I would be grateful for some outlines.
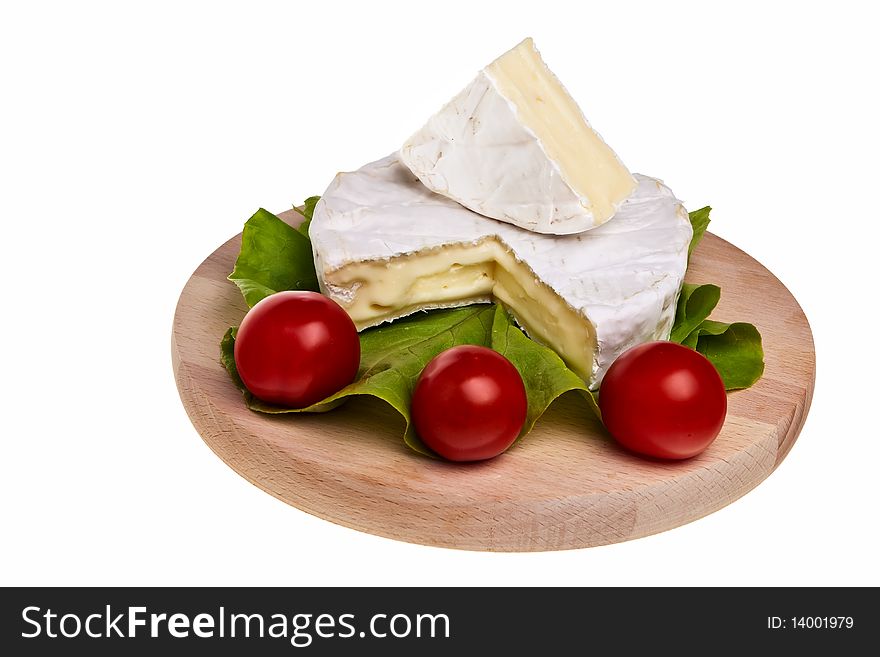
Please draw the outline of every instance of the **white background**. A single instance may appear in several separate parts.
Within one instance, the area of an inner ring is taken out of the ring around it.
[[[0,584],[220,585],[441,584],[728,584],[878,584],[878,364],[877,328],[878,210],[878,17],[869,3],[711,3],[461,2],[322,2],[5,3],[0,11],[0,198],[2,229],[2,450],[0,454]],[[813,407],[798,443],[776,473],[742,500],[689,526],[625,544],[563,553],[483,554],[419,547],[363,534],[313,518],[264,494],[231,471],[202,443],[181,407],[172,374],[169,341],[174,304],[191,271],[259,206],[279,211],[322,191],[337,170],[350,170],[391,151],[484,65],[529,34],[597,128],[633,170],[662,177],[691,208],[713,204],[712,230],[755,256],[782,279],[800,301],[814,329],[819,371]]]

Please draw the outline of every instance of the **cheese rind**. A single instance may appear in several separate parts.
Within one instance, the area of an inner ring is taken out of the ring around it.
[[[480,72],[475,79],[404,143],[399,159],[432,191],[442,194],[483,215],[545,234],[570,234],[590,229],[609,220],[626,197],[635,190],[636,181],[612,150],[590,126],[574,100],[541,59],[531,39],[527,39]]]
[[[675,305],[687,263],[687,249],[692,230],[686,211],[663,184],[641,175],[636,193],[621,207],[614,220],[586,233],[567,236],[542,235],[482,217],[445,197],[428,191],[393,155],[349,173],[337,175],[317,205],[309,228],[321,290],[339,303],[351,315],[359,330],[425,309],[452,307],[495,300],[504,304],[530,336],[554,349],[590,386],[597,387],[609,365],[626,348],[649,340],[667,338],[674,318]]]

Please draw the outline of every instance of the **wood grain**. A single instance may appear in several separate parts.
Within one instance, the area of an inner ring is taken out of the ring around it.
[[[320,415],[268,416],[249,411],[219,361],[219,341],[227,327],[238,324],[247,309],[236,287],[226,280],[240,246],[240,235],[226,242],[202,263],[183,289],[175,314],[172,337],[173,366],[181,398],[198,433],[218,456],[251,483],[299,509],[347,527],[404,541],[461,549],[501,551],[539,551],[589,547],[628,540],[663,531],[700,518],[736,500],[764,480],[779,464],[794,444],[810,406],[815,378],[815,355],[810,327],[799,305],[782,283],[751,257],[714,235],[707,234],[689,268],[688,281],[720,283],[723,293],[714,320],[755,322],[764,337],[766,373],[754,388],[729,394],[729,413],[721,434],[706,452],[688,461],[675,463],[647,461],[618,448],[577,395],[569,393],[555,403],[528,436],[496,460],[461,466],[429,459],[410,451],[402,441],[403,421],[378,399],[357,398],[331,413]]]

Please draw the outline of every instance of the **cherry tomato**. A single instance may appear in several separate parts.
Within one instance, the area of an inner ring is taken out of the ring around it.
[[[652,457],[668,459],[685,459],[700,453],[716,438],[723,425],[727,409],[727,398],[723,382],[713,364],[697,351],[672,342],[652,342],[629,349],[614,362],[605,375],[600,389],[599,404],[605,426],[616,440],[632,451]]]
[[[234,344],[234,358],[238,372],[245,386],[254,396],[269,403],[296,408],[306,407],[323,399],[351,383],[357,373],[360,357],[360,344],[354,323],[339,305],[321,294],[305,291],[282,291],[265,298],[250,309],[239,327]]]
[[[411,412],[416,431],[426,445],[444,458],[454,461],[475,461],[494,457],[506,450],[518,436],[526,419],[527,401],[524,384],[518,370],[501,354],[485,347],[466,345],[448,349],[432,359],[424,369],[417,383],[413,394]]]

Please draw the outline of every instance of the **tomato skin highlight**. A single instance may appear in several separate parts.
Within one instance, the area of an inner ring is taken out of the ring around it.
[[[446,350],[432,359],[424,369],[414,389],[411,407],[412,418],[416,431],[424,443],[439,455],[451,461],[476,461],[492,458],[504,452],[517,438],[525,422],[527,409],[527,396],[521,376],[512,363],[499,353],[482,346],[464,345]]]
[[[687,459],[704,451],[718,435],[723,425],[727,409],[727,397],[722,379],[710,361],[697,351],[672,342],[652,342],[629,349],[611,365],[600,387],[599,404],[604,424],[613,437],[629,450],[646,456],[664,459]]]
[[[234,345],[234,357],[238,373],[247,389],[256,397],[268,403],[295,408],[302,408],[318,402],[354,381],[360,362],[360,343],[354,323],[345,311],[334,301],[318,293],[305,291],[284,291],[270,295],[251,308],[239,326]]]

